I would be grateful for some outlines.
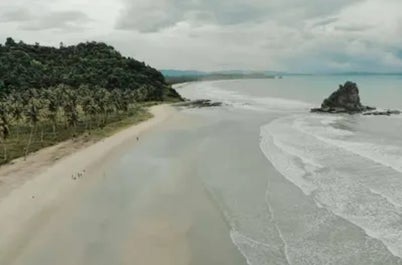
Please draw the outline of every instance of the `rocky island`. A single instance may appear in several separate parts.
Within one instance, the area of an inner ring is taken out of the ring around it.
[[[349,81],[347,81],[344,85],[340,85],[338,90],[331,94],[328,98],[324,100],[320,108],[315,108],[310,111],[315,112],[338,113],[349,113],[351,114],[356,113],[360,113],[366,111],[372,111],[376,108],[362,105],[360,100],[359,91],[357,84]]]
[[[328,98],[323,101],[320,108],[315,108],[311,109],[311,112],[334,113],[346,113],[350,114],[363,113],[363,115],[384,115],[401,114],[401,112],[397,110],[388,110],[376,111],[375,107],[366,106],[361,103],[359,93],[359,89],[356,83],[348,81],[344,85],[340,85],[338,90],[331,94]]]

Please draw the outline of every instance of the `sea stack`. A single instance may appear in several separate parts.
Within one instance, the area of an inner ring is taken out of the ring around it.
[[[331,94],[328,98],[324,100],[320,108],[315,108],[310,111],[314,112],[337,113],[348,113],[352,114],[355,113],[359,113],[372,110],[375,110],[375,108],[362,105],[360,101],[359,90],[357,84],[349,81],[347,81],[344,85],[340,85],[338,90]]]

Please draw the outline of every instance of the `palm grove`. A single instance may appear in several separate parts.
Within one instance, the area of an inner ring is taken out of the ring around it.
[[[149,102],[172,101],[182,100],[177,92],[168,85],[161,73],[141,62],[123,56],[112,47],[102,43],[90,42],[66,47],[61,43],[59,48],[41,46],[37,43],[33,45],[29,45],[22,42],[17,43],[9,37],[5,44],[0,46],[0,138],[3,149],[0,159],[0,164],[20,156],[25,156],[30,152],[82,134],[100,130],[111,124],[121,122],[128,119],[132,122],[146,117],[146,112],[140,107]]]

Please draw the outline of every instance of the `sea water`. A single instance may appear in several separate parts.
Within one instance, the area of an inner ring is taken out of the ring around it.
[[[213,138],[204,144],[210,151],[217,145],[223,151],[219,163],[214,155],[206,151],[204,160],[208,167],[200,170],[208,190],[221,209],[231,229],[231,239],[250,265],[275,264],[402,264],[402,116],[369,116],[340,114],[334,115],[309,113],[309,108],[316,106],[342,83],[348,80],[357,82],[360,88],[362,104],[383,108],[402,109],[402,78],[398,76],[300,76],[281,79],[253,80],[239,80],[191,83],[178,88],[181,94],[189,98],[206,98],[222,102],[225,106],[211,110],[197,110],[211,119],[217,119],[221,129],[211,129],[216,131],[215,144]]]

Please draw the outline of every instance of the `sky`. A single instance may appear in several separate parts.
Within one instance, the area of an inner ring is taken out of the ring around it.
[[[38,42],[43,45],[59,46],[60,42],[69,45],[85,41],[101,41],[112,45],[124,55],[133,57],[159,69],[173,69],[211,71],[224,70],[264,70],[306,73],[345,72],[356,71],[381,72],[402,72],[402,0],[0,0],[0,39],[3,43],[8,36],[29,43]]]

